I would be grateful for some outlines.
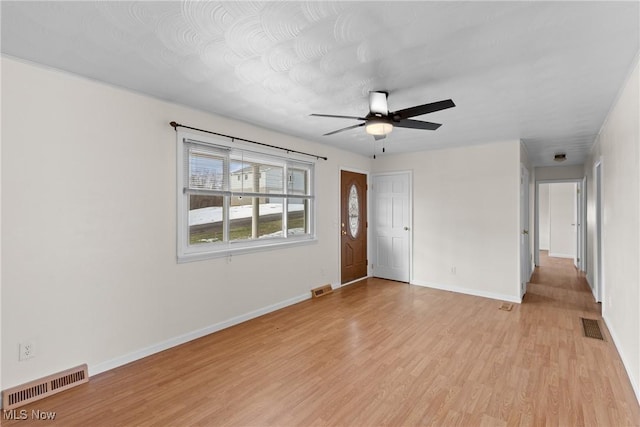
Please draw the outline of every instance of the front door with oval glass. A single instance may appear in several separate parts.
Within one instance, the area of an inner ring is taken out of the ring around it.
[[[341,221],[340,225],[341,241],[341,283],[346,283],[367,276],[367,200],[367,192],[366,175],[347,171],[341,171]]]

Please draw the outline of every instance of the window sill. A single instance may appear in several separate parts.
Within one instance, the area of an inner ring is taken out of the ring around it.
[[[220,249],[203,252],[199,252],[184,254],[179,254],[177,258],[177,263],[179,264],[210,259],[221,258],[234,255],[240,255],[264,251],[268,251],[293,247],[308,245],[317,243],[318,239],[315,237],[308,237],[310,238],[287,240],[289,241],[275,241],[272,243],[263,244],[254,246],[239,246],[234,248],[232,243]]]

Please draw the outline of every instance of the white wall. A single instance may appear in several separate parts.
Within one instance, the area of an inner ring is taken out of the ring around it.
[[[549,185],[549,256],[555,257],[574,258],[576,254],[577,235],[575,234],[576,230],[576,211],[575,207],[576,191],[576,183],[554,183]]]
[[[588,280],[594,284],[595,201],[593,168],[596,162],[602,159],[603,213],[603,255],[604,297],[602,305],[603,315],[628,373],[637,396],[640,401],[640,218],[640,77],[637,61],[630,75],[599,134],[589,159],[584,166],[588,179],[587,185],[588,193]]]
[[[572,180],[582,179],[584,176],[584,165],[577,165],[573,166],[562,166],[540,167],[536,167],[536,181],[559,180],[567,180],[574,179]]]
[[[549,235],[550,231],[549,222],[549,184],[540,184],[538,187],[539,197],[538,195],[539,210],[538,214],[539,222],[539,250],[549,250]]]
[[[92,374],[135,359],[272,308],[308,297],[310,289],[324,283],[340,284],[339,265],[338,195],[340,166],[368,171],[371,162],[368,158],[143,96],[71,75],[2,58],[2,370],[2,388],[10,387],[87,361]],[[176,135],[168,123],[173,121],[328,156],[330,161],[318,161],[316,169],[317,189],[317,244],[184,264],[176,264]],[[36,341],[36,358],[18,363],[18,343],[24,340]]]
[[[0,236],[2,235],[2,187],[1,183],[2,171],[2,136],[0,132]],[[3,303],[2,296],[2,279],[3,275],[2,270],[2,241],[1,236],[0,239],[0,323],[2,319],[2,307]],[[1,337],[2,335],[1,324],[0,325],[0,390],[4,389],[3,388],[2,359],[2,350],[3,346]],[[3,129],[2,122],[2,102],[0,102],[0,129]],[[2,79],[2,67],[0,62],[0,93],[2,89],[1,85]]]
[[[520,301],[519,238],[519,201],[520,155],[519,140],[464,148],[380,156],[371,164],[375,172],[413,170],[413,231],[413,276],[412,283],[512,301]]]

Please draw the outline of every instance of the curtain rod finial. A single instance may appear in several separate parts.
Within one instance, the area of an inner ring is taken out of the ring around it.
[[[179,124],[174,121],[173,121],[169,123],[174,129],[177,128],[178,125]]]

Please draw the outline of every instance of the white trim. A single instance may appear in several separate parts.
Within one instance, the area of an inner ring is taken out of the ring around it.
[[[549,257],[562,258],[574,259],[574,255],[570,254],[563,254],[553,253],[549,253],[548,255]]]
[[[604,230],[604,223],[603,219],[604,207],[604,194],[603,163],[602,155],[593,162],[594,202],[595,217],[593,241],[593,258],[594,288],[597,302],[601,302],[603,316],[607,308],[605,302],[605,291],[604,286],[605,282],[604,269],[604,246],[603,242]]]
[[[88,367],[90,376],[96,375],[165,350],[236,325],[283,308],[306,300],[311,298],[311,292],[288,299],[229,319],[197,330],[183,334],[141,349],[107,361],[95,364],[90,364]]]
[[[180,264],[210,259],[229,257],[236,255],[239,255],[264,251],[270,251],[276,249],[284,249],[288,247],[294,247],[319,243],[318,239],[315,237],[296,238],[290,238],[285,241],[280,240],[275,241],[271,244],[265,244],[253,246],[246,246],[233,249],[227,249],[222,251],[185,254],[177,258],[177,263]]]
[[[581,243],[578,248],[580,260],[579,264],[580,270],[586,274],[588,270],[587,241],[588,236],[587,211],[588,206],[587,201],[588,196],[587,187],[587,177],[585,173],[580,190],[581,215],[578,219],[581,224],[580,233],[581,231]]]
[[[529,170],[525,164],[520,162],[519,174],[520,178],[518,219],[519,226],[518,241],[519,268],[518,281],[518,290],[521,299],[526,294],[527,286],[533,273],[533,269],[531,265],[531,234],[532,224],[530,216],[530,195],[531,175]],[[527,257],[523,264],[523,247],[522,242],[524,230],[527,230],[527,241],[525,247]],[[523,217],[526,213],[526,224],[523,224]],[[526,175],[526,182],[523,181],[523,174]],[[526,277],[523,283],[523,276]],[[534,246],[535,244],[535,235],[534,237]],[[536,227],[534,226],[534,232]]]
[[[414,280],[410,283],[413,285],[426,287],[441,290],[455,292],[457,293],[475,296],[516,303],[521,303],[523,299],[509,295],[483,291],[481,290],[467,288],[455,286],[438,284],[419,280]]]
[[[627,374],[639,404],[640,404],[640,385],[637,379],[633,377],[632,371],[630,368],[632,365],[629,358],[622,352],[622,348],[619,344],[621,341],[617,336],[614,330],[610,326],[609,320],[607,322],[607,317],[603,314],[603,319],[612,338],[615,347],[623,363],[623,365]]]
[[[577,178],[559,179],[555,180],[553,179],[541,180],[537,180],[536,183],[539,184],[545,184],[566,183],[577,183],[582,182],[582,181],[584,177],[580,177],[582,178]]]
[[[535,266],[540,266],[539,252],[546,249],[540,248],[539,227],[539,188],[541,184],[570,183],[580,184],[584,181],[586,176],[581,177],[583,178],[578,178],[538,180],[535,181],[534,210],[534,228],[535,232],[534,241],[534,262]],[[582,225],[582,229],[585,234],[582,243],[584,255],[586,258],[586,233],[587,223],[586,200],[586,185],[581,190],[581,197],[583,205],[582,216],[578,220]],[[549,256],[574,259],[574,255],[569,256],[562,254],[553,255],[549,254]],[[576,250],[578,254],[580,251],[576,239]]]

